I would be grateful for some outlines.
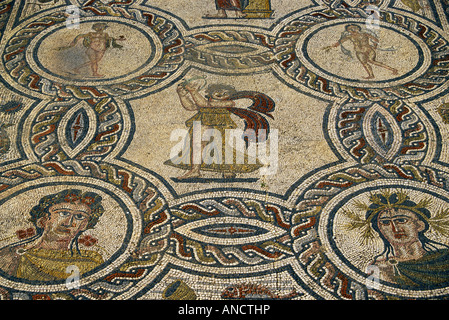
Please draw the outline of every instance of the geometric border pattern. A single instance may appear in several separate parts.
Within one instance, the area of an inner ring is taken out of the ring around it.
[[[447,29],[414,14],[393,9],[380,15],[381,24],[418,39],[424,47],[420,63],[426,67],[421,74],[409,74],[414,79],[398,85],[362,86],[335,81],[308,69],[300,44],[303,33],[316,26],[347,21],[359,23],[368,17],[363,5],[349,1],[319,5],[292,13],[272,29],[219,25],[188,29],[180,18],[147,5],[145,1],[118,1],[106,6],[91,0],[81,5],[81,20],[94,21],[120,19],[152,33],[155,48],[161,53],[149,69],[130,79],[108,83],[77,84],[45,78],[30,67],[33,39],[46,29],[65,22],[65,5],[78,4],[74,1],[44,12],[14,26],[11,38],[2,39],[1,53],[3,65],[0,74],[8,89],[38,101],[22,113],[19,123],[23,129],[16,141],[22,157],[0,167],[0,203],[4,203],[13,195],[50,184],[90,186],[113,194],[123,211],[129,215],[126,241],[110,265],[86,277],[79,289],[66,289],[61,282],[36,285],[0,275],[0,294],[5,299],[135,299],[150,293],[173,268],[187,274],[202,274],[206,277],[231,279],[248,278],[285,271],[295,284],[295,290],[315,298],[333,299],[448,298],[447,288],[431,288],[427,290],[409,290],[385,284],[378,290],[370,290],[350,268],[341,264],[329,240],[330,218],[350,195],[390,186],[412,188],[426,193],[445,194],[449,191],[448,165],[439,161],[441,151],[439,127],[422,104],[446,93],[449,73],[449,47]],[[124,161],[119,157],[133,137],[134,121],[129,101],[152,94],[172,85],[191,68],[197,68],[222,75],[243,75],[266,72],[274,74],[290,87],[330,102],[323,121],[327,137],[339,161],[298,178],[286,194],[266,193],[242,189],[207,190],[193,195],[179,195],[155,172]],[[68,141],[74,113],[84,115],[85,131],[78,143]],[[8,1],[0,5],[0,29],[5,30],[15,3]],[[222,48],[245,48],[244,53],[225,53]]]

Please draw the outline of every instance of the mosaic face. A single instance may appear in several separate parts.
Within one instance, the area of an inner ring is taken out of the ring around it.
[[[87,225],[87,220],[91,212],[90,208],[87,206],[79,203],[73,204],[66,204],[55,204],[48,209],[50,216],[44,220],[40,222],[44,230],[45,236],[51,239],[58,242],[70,240],[72,239],[81,232],[84,231]]]
[[[424,229],[423,221],[419,221],[417,216],[412,212],[405,210],[398,210],[394,212],[386,211],[379,215],[378,220],[378,227],[382,234],[391,244],[400,245],[406,245],[418,241],[418,233]]]
[[[0,80],[0,294],[4,299],[215,300],[265,299],[302,300],[447,299],[449,283],[448,136],[448,100],[449,50],[447,0],[370,1],[208,0],[200,3],[184,0],[81,1],[77,0],[33,1],[4,1],[0,3]]]

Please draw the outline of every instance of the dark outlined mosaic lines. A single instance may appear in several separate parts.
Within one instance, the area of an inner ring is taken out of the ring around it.
[[[0,0],[0,232],[0,294],[3,299],[88,300],[216,300],[239,299],[326,300],[446,299],[449,293],[449,119],[449,3],[445,0],[338,0],[209,0],[204,2],[147,0]]]

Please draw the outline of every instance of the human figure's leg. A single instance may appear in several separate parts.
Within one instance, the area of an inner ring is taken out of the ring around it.
[[[93,76],[98,77],[104,77],[104,75],[99,74],[98,71],[98,63],[100,62],[104,55],[104,51],[99,51],[91,49],[89,49],[86,51],[90,61],[90,64]]]
[[[211,18],[226,18],[227,16],[227,14],[225,10],[223,9],[218,9],[216,14],[206,14],[206,17]]]
[[[246,16],[246,14],[242,12],[242,8],[240,0],[216,0],[217,13],[215,14],[207,14],[206,17],[223,18],[229,17],[228,16],[227,11],[235,11],[235,16],[240,18]]]
[[[240,10],[235,10],[236,14],[236,17],[242,18],[246,16],[247,15]]]
[[[369,60],[368,62],[372,64],[377,66],[382,67],[391,71],[392,71],[393,74],[396,75],[398,74],[398,70],[387,65],[383,63],[379,62],[375,60]]]
[[[394,75],[398,74],[398,70],[387,65],[383,63],[376,61],[376,53],[373,49],[368,56],[368,63],[390,70]]]
[[[190,158],[191,168],[181,176],[177,178],[180,179],[196,178],[201,176],[201,172],[202,154],[203,150],[207,144],[207,141],[203,141],[201,142],[199,150],[194,146],[193,141],[193,137],[191,137],[190,142]],[[201,163],[194,163],[194,159],[196,154],[199,154]],[[205,129],[209,129],[211,128],[206,126]]]
[[[368,74],[368,76],[366,77],[363,78],[365,79],[371,79],[375,78],[373,71],[371,67],[368,63],[368,53],[366,52],[357,52],[356,55],[359,61],[362,65],[365,70]]]

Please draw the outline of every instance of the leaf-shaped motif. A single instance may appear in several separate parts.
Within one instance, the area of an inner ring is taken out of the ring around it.
[[[372,147],[374,151],[390,162],[395,156],[399,150],[402,142],[402,132],[394,117],[384,108],[376,104],[367,110],[363,124],[363,131],[364,131],[367,143]]]
[[[62,117],[58,127],[58,137],[61,146],[64,151],[69,157],[73,158],[87,146],[92,140],[95,134],[96,122],[96,117],[95,113],[89,105],[85,102],[81,102],[73,107]]]
[[[226,246],[231,245],[240,245],[249,244],[272,240],[286,234],[286,230],[269,223],[254,219],[230,217],[216,217],[193,222],[185,224],[175,229],[176,232],[186,237],[196,241],[209,244]]]

